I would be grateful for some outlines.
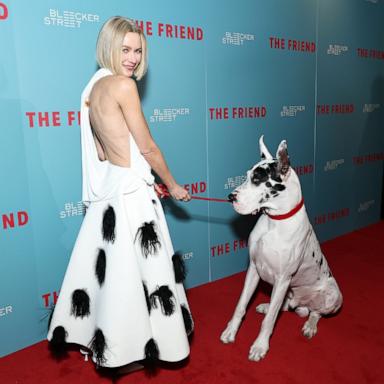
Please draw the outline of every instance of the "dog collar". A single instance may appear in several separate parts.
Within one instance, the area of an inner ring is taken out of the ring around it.
[[[301,200],[296,207],[295,207],[290,211],[287,213],[279,215],[272,215],[268,213],[266,213],[271,219],[276,220],[283,220],[291,217],[297,213],[302,207],[304,204],[304,198],[301,199]]]

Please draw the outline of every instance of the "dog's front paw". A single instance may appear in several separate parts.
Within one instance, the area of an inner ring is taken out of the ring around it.
[[[268,343],[266,344],[255,341],[255,342],[251,347],[249,353],[249,357],[248,355],[249,360],[254,361],[259,361],[264,358],[269,349],[269,347]]]
[[[316,335],[317,331],[317,325],[312,323],[309,319],[308,321],[306,321],[302,329],[302,331],[303,335],[309,339]]]
[[[263,314],[267,314],[269,307],[269,303],[261,303],[263,304],[259,304],[256,308],[256,312]]]
[[[227,344],[228,343],[232,343],[235,341],[237,330],[237,328],[233,326],[231,322],[229,322],[227,327],[222,333],[220,339],[223,343]]]

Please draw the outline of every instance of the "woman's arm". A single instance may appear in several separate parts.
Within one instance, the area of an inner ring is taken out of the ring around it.
[[[167,187],[172,197],[178,200],[190,201],[190,196],[188,192],[178,184],[173,177],[167,165],[164,157],[161,151],[155,142],[151,134],[142,111],[141,104],[136,84],[134,80],[123,76],[116,77],[117,83],[115,89],[117,101],[121,109],[128,127],[141,153],[149,163],[151,167],[162,180]]]

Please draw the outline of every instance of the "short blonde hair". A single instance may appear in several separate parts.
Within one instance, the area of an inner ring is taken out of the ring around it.
[[[120,64],[122,47],[124,38],[127,33],[130,32],[138,33],[140,37],[142,48],[142,55],[140,63],[134,72],[135,79],[139,80],[144,76],[147,70],[147,48],[146,39],[144,33],[136,24],[133,20],[120,16],[116,16],[107,20],[102,27],[99,33],[96,50],[96,58],[99,65],[110,70],[115,74],[121,74]]]

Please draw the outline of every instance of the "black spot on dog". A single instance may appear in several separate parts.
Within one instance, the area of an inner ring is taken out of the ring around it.
[[[273,187],[272,186],[272,184],[268,181],[267,183],[266,181],[266,186],[269,188]]]
[[[265,197],[268,199],[270,198],[270,195],[268,194],[267,193]]]
[[[88,295],[85,290],[81,289],[78,289],[73,292],[72,296],[71,315],[82,318],[88,316],[90,313],[90,299]]]
[[[182,283],[185,278],[187,273],[184,261],[179,253],[175,253],[172,258],[174,272],[175,278],[176,283]]]
[[[150,254],[155,254],[161,245],[154,227],[155,227],[154,220],[150,222],[146,222],[139,228],[135,237],[135,242],[137,237],[140,239],[142,252],[145,258]]]
[[[278,192],[274,190],[272,190],[269,192],[273,195],[276,195],[274,196],[275,198],[278,194]]]
[[[64,327],[62,326],[57,326],[54,330],[52,336],[52,337],[49,343],[49,348],[52,354],[55,358],[61,358],[67,355],[66,342],[67,333]]]
[[[313,257],[315,257],[315,253],[313,251],[312,256]]]
[[[188,336],[192,333],[193,329],[193,322],[192,317],[189,311],[186,307],[185,305],[181,305],[182,314],[186,332]]]
[[[116,219],[115,212],[112,206],[108,206],[108,207],[104,213],[102,227],[103,238],[105,241],[109,241],[113,243],[115,240],[115,227]]]
[[[151,311],[151,304],[149,295],[148,290],[148,289],[145,283],[143,281],[143,287],[145,295],[146,302],[148,311],[149,315]]]
[[[156,200],[152,199],[152,202],[155,206],[157,204]]]
[[[280,176],[278,168],[278,164],[277,161],[269,165],[269,172],[271,179],[277,182],[282,182],[282,180]]]
[[[320,261],[319,266],[321,267],[323,263],[323,256]]]
[[[157,308],[157,301],[161,302],[160,303],[161,308],[162,312],[165,316],[169,316],[173,314],[175,309],[174,297],[172,292],[169,288],[168,286],[164,285],[162,286],[161,286],[154,292],[150,295],[151,307],[153,308]]]
[[[266,169],[262,167],[257,167],[253,172],[251,179],[251,182],[257,186],[264,182],[266,182],[269,178],[268,173]]]
[[[282,184],[275,184],[272,188],[273,190],[278,191],[282,191],[286,189],[286,187]]]
[[[282,182],[282,180],[280,176],[277,176],[277,177],[272,180],[274,180],[280,183]]]
[[[328,277],[332,277],[333,276],[330,270],[328,272]]]
[[[102,366],[106,361],[104,354],[105,350],[107,346],[103,332],[99,329],[98,328],[95,332],[94,336],[90,343],[90,349],[92,350],[95,357],[97,366]]]
[[[100,286],[104,283],[105,278],[106,266],[106,255],[104,250],[100,248],[97,258],[96,262],[95,269],[96,276]]]

